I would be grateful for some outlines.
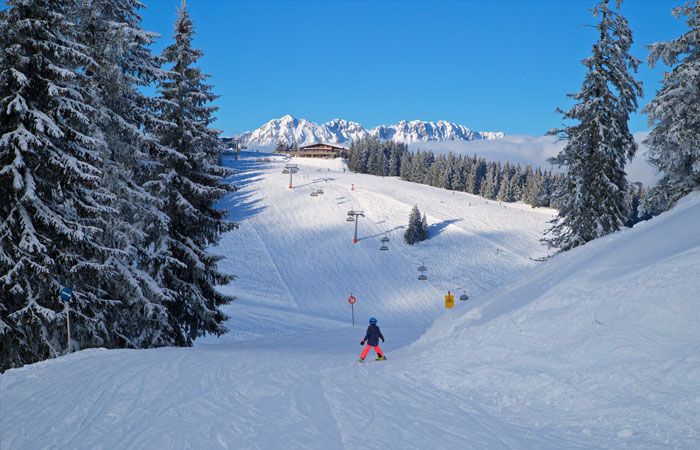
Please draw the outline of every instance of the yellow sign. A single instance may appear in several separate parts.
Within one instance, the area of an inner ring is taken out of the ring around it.
[[[454,307],[455,296],[449,292],[448,293],[448,294],[444,296],[445,308],[450,309]]]

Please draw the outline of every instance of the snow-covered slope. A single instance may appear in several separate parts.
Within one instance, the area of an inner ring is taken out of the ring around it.
[[[339,161],[299,160],[294,190],[285,189],[289,177],[280,173],[284,161],[273,158],[271,163],[248,158],[236,163],[239,189],[220,206],[234,210],[241,229],[226,235],[215,251],[227,255],[221,267],[240,276],[224,289],[240,298],[228,307],[230,335],[202,340],[192,349],[88,350],[0,374],[0,448],[397,448],[698,448],[700,444],[700,334],[699,329],[700,193],[695,194],[666,215],[542,263],[533,260],[547,253],[537,241],[553,211],[487,201],[473,196],[384,178],[346,173]],[[375,314],[386,337],[387,362],[356,363],[367,316]],[[410,248],[401,242],[401,229],[414,202],[427,213],[432,239]],[[351,244],[353,224],[345,221],[347,209],[364,209],[358,244]],[[448,288],[473,297],[448,311],[442,308],[442,296]],[[356,295],[357,328],[350,325],[350,308],[345,299],[351,291]],[[428,268],[428,282],[418,282],[416,267],[423,262]],[[389,252],[379,252],[380,238],[390,236]],[[312,198],[309,192],[321,188],[325,193]]]
[[[382,125],[369,130],[365,129],[361,124],[341,119],[335,119],[320,125],[305,119],[298,119],[290,115],[286,115],[280,118],[271,120],[256,130],[243,133],[237,137],[242,144],[250,148],[269,149],[281,142],[290,145],[295,142],[299,145],[305,145],[317,142],[348,144],[353,140],[372,135],[384,140],[393,140],[407,143],[437,141],[454,141],[488,139],[501,139],[505,134],[501,132],[475,132],[461,125],[447,121],[429,122],[417,120],[408,122],[404,121],[388,126]]]
[[[527,427],[547,428],[557,424],[574,436],[585,435],[594,446],[635,447],[700,448],[700,235],[697,231],[700,220],[700,190],[682,200],[671,212],[553,258],[515,283],[477,299],[471,304],[439,319],[409,351],[429,355],[441,361],[439,365],[404,367],[402,372],[415,374],[414,383],[427,384],[476,400],[483,407]]]
[[[286,189],[289,176],[281,173],[285,160],[273,158],[273,163],[261,163],[250,160],[238,163],[247,170],[241,177],[254,176],[255,183],[245,183],[242,190],[221,206],[236,211],[240,209],[238,202],[242,195],[253,208],[263,208],[252,216],[244,212],[240,229],[225,236],[218,251],[231,254],[222,264],[223,269],[237,274],[240,278],[222,290],[241,298],[230,313],[237,318],[230,340],[243,329],[244,335],[278,333],[297,325],[303,327],[314,326],[299,317],[287,321],[288,312],[344,322],[349,320],[349,307],[345,300],[352,291],[359,299],[355,309],[358,315],[376,314],[393,326],[414,328],[416,332],[424,330],[441,311],[440,297],[449,289],[463,288],[471,295],[501,286],[536,263],[531,259],[548,253],[538,240],[554,210],[534,209],[522,204],[500,204],[479,197],[410,183],[394,178],[386,178],[343,172],[344,166],[340,160],[291,159],[302,169],[294,178],[295,190]],[[404,244],[402,237],[410,210],[415,203],[426,213],[434,238],[414,247]],[[353,225],[345,220],[350,209],[361,209],[367,217],[360,219],[357,245],[352,245]],[[259,307],[266,307],[265,317],[271,317],[270,303],[273,299],[282,309],[285,319],[271,319],[275,323],[263,327]],[[430,279],[426,284],[417,280],[417,267],[423,263],[428,267]],[[378,251],[384,234],[391,239],[388,252]],[[321,188],[324,195],[311,197],[310,192]],[[256,309],[249,311],[240,306],[245,304]],[[242,318],[250,316],[251,324]]]

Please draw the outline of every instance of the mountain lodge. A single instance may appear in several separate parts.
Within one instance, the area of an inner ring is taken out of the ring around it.
[[[344,147],[332,144],[324,143],[315,143],[309,145],[303,146],[289,152],[290,156],[326,158],[335,158],[343,156],[348,149]]]

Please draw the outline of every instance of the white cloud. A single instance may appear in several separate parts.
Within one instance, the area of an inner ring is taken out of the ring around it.
[[[490,160],[509,161],[514,163],[529,164],[543,168],[557,170],[546,160],[556,155],[566,144],[562,141],[557,141],[555,136],[507,135],[503,138],[495,140],[461,141],[419,142],[410,144],[411,150],[430,150],[438,154],[452,152],[456,154],[476,155]],[[657,179],[656,170],[646,160],[646,154],[647,148],[640,143],[648,133],[635,133],[635,140],[640,144],[637,155],[627,167],[629,181],[639,181],[647,185],[653,185]]]

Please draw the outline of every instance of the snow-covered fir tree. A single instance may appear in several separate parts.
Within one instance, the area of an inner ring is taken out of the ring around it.
[[[103,240],[101,225],[103,216],[116,213],[110,205],[113,196],[102,188],[100,166],[105,143],[96,123],[95,93],[84,71],[90,59],[84,46],[77,42],[77,29],[69,14],[73,12],[72,3],[55,0],[10,0],[0,15],[0,166],[0,304],[0,370],[58,355],[66,348],[65,314],[58,297],[61,286],[70,286],[76,291],[71,305],[72,339],[82,347],[105,345],[110,341],[105,314],[111,300],[104,288],[113,272],[106,261],[120,250]]]
[[[119,253],[111,256],[107,262],[115,271],[115,276],[110,278],[110,285],[105,287],[115,301],[113,311],[109,316],[110,330],[114,337],[116,346],[149,347],[174,343],[174,333],[164,304],[172,298],[171,293],[159,286],[146,269],[156,263],[156,254],[144,243],[156,238],[168,229],[168,216],[160,212],[161,202],[142,187],[143,183],[154,177],[154,162],[150,160],[147,148],[159,145],[155,138],[145,132],[145,126],[154,120],[150,112],[150,102],[142,92],[142,88],[158,80],[162,72],[156,57],[148,49],[156,35],[141,30],[138,10],[143,6],[136,0],[82,0],[78,2],[79,37],[91,60],[84,70],[98,94],[98,103],[94,106],[99,111],[97,124],[101,129],[106,143],[101,162],[101,185],[113,195],[112,207],[118,212],[104,217],[100,226],[103,230],[102,239],[109,245],[119,247]]]
[[[417,205],[414,205],[409,215],[408,226],[404,234],[404,239],[407,244],[411,245],[424,240],[428,237],[427,227],[428,228],[426,216],[421,214]]]
[[[593,47],[592,55],[583,60],[587,72],[580,92],[569,95],[577,103],[566,112],[559,110],[565,119],[578,123],[550,133],[559,135],[567,141],[566,146],[551,162],[565,168],[565,179],[559,193],[561,202],[558,216],[554,219],[545,239],[550,246],[564,251],[618,230],[623,227],[628,215],[625,199],[627,188],[625,169],[626,161],[634,156],[637,146],[628,128],[629,115],[637,109],[637,97],[642,95],[641,83],[635,80],[630,72],[636,70],[640,62],[629,53],[632,42],[632,33],[625,18],[611,9],[605,0],[596,5],[592,13],[601,19],[596,27],[600,37]]]
[[[652,67],[659,59],[673,69],[664,75],[662,86],[654,98],[644,109],[653,128],[645,141],[649,148],[648,159],[661,172],[661,179],[648,195],[645,208],[650,212],[658,213],[669,208],[681,197],[700,185],[700,0],[689,2],[673,11],[676,17],[685,16],[689,30],[674,40],[656,43],[650,46],[649,63]]]
[[[421,225],[419,231],[419,240],[422,241],[428,239],[428,224],[427,217],[425,213],[423,213],[421,219]]]
[[[232,229],[235,225],[225,220],[225,212],[214,209],[214,203],[226,194],[228,186],[221,181],[228,171],[217,165],[219,149],[218,131],[210,128],[216,108],[210,104],[216,98],[206,81],[208,77],[195,66],[203,51],[192,48],[193,24],[185,7],[178,10],[175,26],[175,42],[163,50],[163,60],[169,67],[169,72],[159,86],[158,124],[155,130],[160,139],[161,146],[154,149],[156,157],[161,165],[158,177],[147,184],[154,194],[163,200],[163,210],[169,218],[167,233],[159,236],[151,243],[158,252],[160,260],[152,268],[157,281],[172,293],[173,299],[166,304],[174,327],[179,331],[178,345],[190,345],[196,337],[209,333],[220,334],[226,331],[222,323],[226,318],[219,307],[232,299],[215,291],[215,285],[230,282],[230,277],[218,271],[216,264],[221,258],[206,252],[207,247],[217,242],[221,233]]]

